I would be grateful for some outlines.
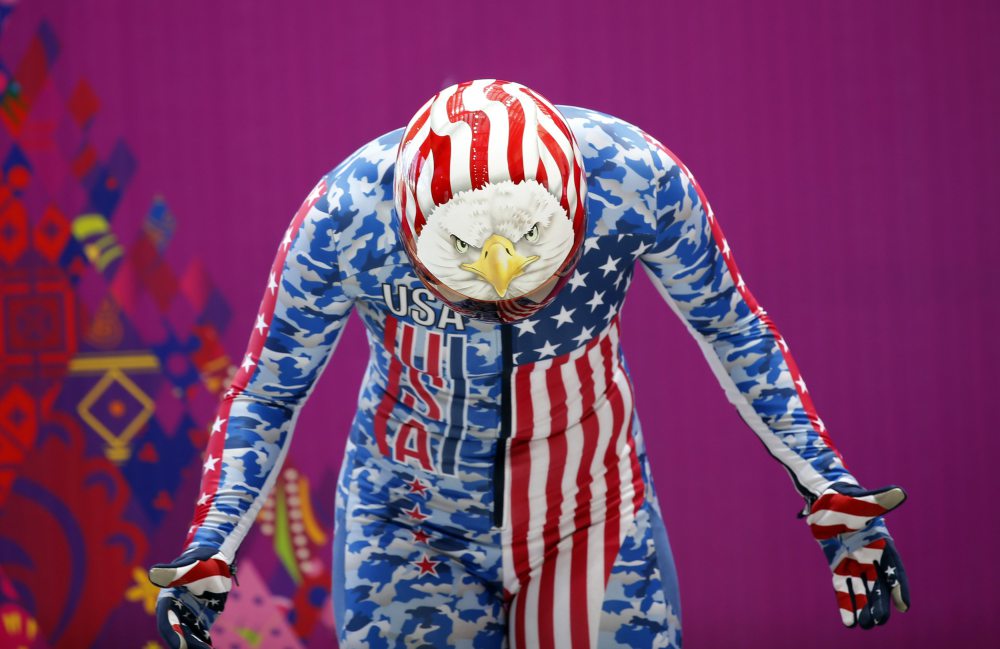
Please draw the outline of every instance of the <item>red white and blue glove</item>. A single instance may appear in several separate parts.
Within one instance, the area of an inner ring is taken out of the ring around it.
[[[212,647],[209,629],[223,609],[235,575],[235,566],[231,566],[215,549],[202,547],[189,549],[172,563],[154,565],[149,572],[150,581],[161,588],[156,608],[157,627],[162,637],[171,649],[203,649]]]
[[[887,623],[893,604],[902,613],[910,607],[909,590],[905,571],[882,516],[904,502],[907,496],[902,489],[894,486],[868,491],[850,483],[834,483],[813,502],[806,519],[814,536],[822,547],[831,568],[842,620],[845,626],[868,629]]]

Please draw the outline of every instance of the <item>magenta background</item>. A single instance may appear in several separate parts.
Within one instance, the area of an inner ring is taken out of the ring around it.
[[[801,503],[788,479],[727,402],[695,344],[641,276],[625,307],[625,339],[657,485],[680,573],[687,647],[983,646],[1000,631],[995,609],[997,510],[990,494],[998,444],[986,403],[995,389],[996,274],[992,266],[998,234],[998,51],[999,4],[987,2],[505,3],[482,9],[476,3],[332,2],[119,2],[21,2],[4,30],[0,54],[16,61],[41,17],[50,20],[61,42],[60,74],[86,77],[101,100],[97,142],[124,138],[138,158],[138,170],[117,212],[116,229],[128,241],[156,193],[164,195],[179,223],[169,254],[179,261],[201,256],[235,312],[225,343],[233,358],[243,351],[275,247],[292,213],[317,177],[366,140],[404,124],[419,104],[441,87],[466,78],[501,76],[533,86],[553,101],[595,108],[631,120],[659,138],[692,168],[710,199],[751,288],[790,343],[819,411],[856,476],[872,488],[892,481],[907,488],[911,500],[889,520],[911,578],[914,610],[871,634],[840,628],[825,561],[795,512]],[[314,476],[337,469],[366,354],[360,325],[352,321],[333,363],[299,421],[293,454]]]

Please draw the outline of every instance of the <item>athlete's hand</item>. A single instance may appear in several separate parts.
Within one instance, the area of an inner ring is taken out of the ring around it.
[[[901,613],[909,608],[909,591],[905,570],[881,516],[905,502],[906,494],[901,488],[893,486],[868,492],[853,484],[835,483],[812,504],[807,520],[813,534],[823,549],[831,568],[842,620],[847,627],[858,625],[865,629],[887,623],[891,610],[890,600]]]
[[[161,588],[156,609],[158,630],[170,649],[202,649],[212,646],[209,629],[223,609],[235,571],[216,550],[209,548],[193,548],[171,563],[154,565],[149,572],[150,581]]]

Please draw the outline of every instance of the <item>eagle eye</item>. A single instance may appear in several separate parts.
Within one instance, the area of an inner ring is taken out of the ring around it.
[[[454,235],[451,236],[453,240],[455,248],[459,253],[463,253],[467,252],[469,248],[469,244]]]
[[[537,241],[539,237],[539,224],[535,223],[529,231],[525,233],[524,238],[529,242],[533,243]]]

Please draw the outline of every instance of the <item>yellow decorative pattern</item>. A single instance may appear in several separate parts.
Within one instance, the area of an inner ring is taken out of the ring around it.
[[[126,600],[132,602],[140,602],[147,614],[152,615],[155,613],[156,602],[159,592],[159,588],[155,586],[150,582],[144,569],[139,567],[135,567],[132,574],[135,584],[128,589],[125,593]]]
[[[71,360],[68,368],[71,373],[76,374],[103,373],[109,369],[130,370],[140,370],[155,371],[160,368],[159,360],[155,355],[144,353],[130,353],[126,354],[102,354],[90,355],[82,354],[78,355]]]
[[[74,237],[81,242],[91,239],[88,243],[84,244],[84,252],[88,259],[98,270],[103,271],[110,263],[123,256],[123,249],[119,244],[116,237],[110,230],[110,225],[105,217],[100,214],[83,214],[74,219],[71,226]]]
[[[109,445],[106,451],[107,458],[116,463],[125,462],[131,455],[130,443],[150,418],[155,409],[155,403],[118,367],[110,367],[87,393],[77,406],[78,415]],[[112,431],[94,415],[91,409],[95,402],[116,382],[138,401],[143,409],[117,434]]]
[[[320,547],[325,544],[327,539],[326,535],[319,524],[316,520],[312,507],[309,489],[309,481],[304,475],[299,478],[300,507],[302,514],[302,522],[306,532],[312,542]]]
[[[19,637],[25,640],[32,641],[37,637],[38,631],[38,625],[35,619],[20,610],[13,610],[3,613],[2,620],[3,628],[7,637]]]

